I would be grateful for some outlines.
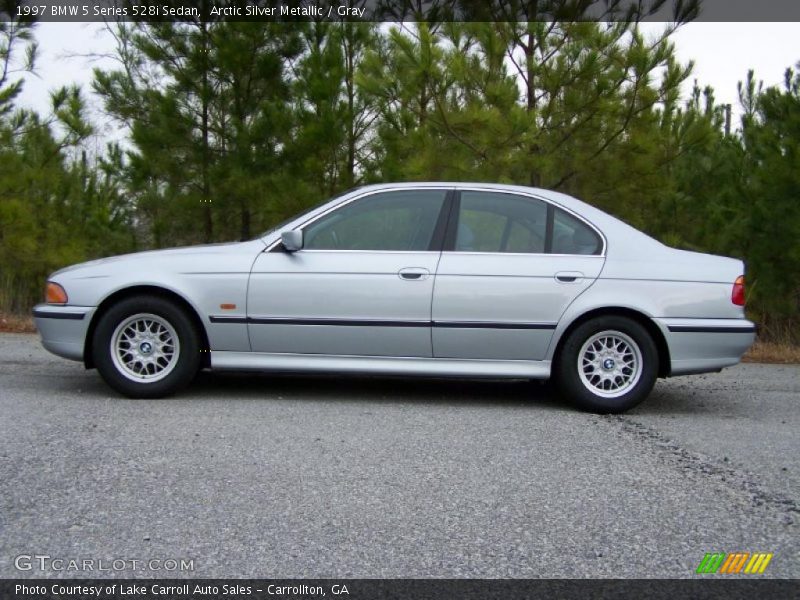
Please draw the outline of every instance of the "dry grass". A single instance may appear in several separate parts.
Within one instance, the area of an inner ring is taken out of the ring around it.
[[[0,332],[7,333],[35,333],[36,331],[33,320],[31,316],[0,313]]]
[[[795,364],[800,363],[800,346],[786,343],[760,341],[756,341],[752,348],[743,357],[743,362],[773,363],[782,364]]]
[[[787,343],[757,341],[754,345],[743,357],[743,362],[760,363],[793,364],[800,364],[800,346]],[[36,329],[30,316],[0,313],[0,333],[35,333]]]

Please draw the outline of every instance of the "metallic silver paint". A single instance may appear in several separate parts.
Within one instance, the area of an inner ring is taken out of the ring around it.
[[[678,375],[714,371],[739,363],[742,356],[754,342],[755,336],[752,323],[743,319],[653,319],[666,334],[671,356],[671,375]],[[725,328],[742,327],[742,333],[674,332],[669,331],[669,326],[690,326],[698,328]]]
[[[602,270],[605,259],[600,256],[568,256],[443,252],[436,274],[432,313],[434,321],[478,321],[512,323],[539,322],[557,324],[568,306],[590,286]],[[548,346],[553,336],[553,330],[497,330],[492,332],[461,329],[433,329],[433,356],[455,358],[482,358],[524,360],[545,360]],[[565,271],[579,272],[583,275],[573,283],[562,283],[556,279],[556,274]]]
[[[496,377],[545,379],[550,377],[550,361],[477,360],[455,359],[440,359],[413,357],[390,357],[304,354],[215,352],[211,351],[211,368],[223,370],[321,372],[334,372],[358,374],[415,375],[465,377]]]
[[[238,368],[318,370],[546,378],[559,341],[577,319],[594,310],[613,308],[630,309],[655,323],[667,343],[672,374],[701,372],[735,364],[753,341],[752,323],[744,319],[744,308],[732,304],[730,296],[733,280],[745,270],[740,260],[672,249],[600,210],[561,193],[518,186],[445,182],[374,185],[343,195],[254,241],[145,252],[88,262],[57,271],[50,278],[64,287],[69,297],[68,306],[38,305],[37,313],[83,313],[83,320],[34,317],[47,350],[75,361],[83,358],[88,329],[97,309],[114,295],[141,286],[161,288],[179,296],[199,315],[210,341],[212,368]],[[601,256],[417,252],[299,251],[294,253],[268,252],[280,242],[281,232],[301,228],[325,214],[361,197],[386,191],[408,188],[490,190],[529,196],[548,202],[580,218],[600,234],[604,245]],[[406,327],[246,323],[247,316],[317,318],[418,322]],[[430,326],[452,322],[553,325],[555,329],[527,329]],[[743,333],[671,332],[669,325],[742,326]],[[211,316],[232,318],[237,322],[211,321]],[[421,274],[416,280],[403,278],[408,272]]]
[[[261,253],[253,266],[248,295],[248,314],[263,316],[351,320],[430,321],[433,278],[403,279],[400,274],[409,269],[435,273],[439,252],[373,252],[301,251],[295,253],[269,252]],[[256,352],[270,352],[431,357],[431,326],[382,328],[312,325],[249,324],[249,331],[252,350]]]
[[[34,321],[42,339],[43,346],[52,353],[71,360],[79,361],[83,359],[84,347],[84,342],[89,324],[95,308],[82,306],[38,305],[35,309]],[[48,318],[35,316],[39,314],[45,314],[55,316],[66,314],[80,314],[84,317],[78,320],[74,319]]]
[[[281,233],[281,243],[286,250],[290,252],[294,252],[300,250],[303,246],[303,234],[302,230],[286,230]]]

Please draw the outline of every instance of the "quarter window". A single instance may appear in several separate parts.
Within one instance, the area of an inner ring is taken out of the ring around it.
[[[580,220],[561,210],[556,208],[554,217],[553,232],[552,253],[561,254],[594,255],[601,253],[602,242],[597,233]]]
[[[429,250],[436,224],[447,194],[447,190],[399,190],[375,194],[355,201],[319,219],[304,231],[304,247],[308,249],[325,250],[419,251]]]

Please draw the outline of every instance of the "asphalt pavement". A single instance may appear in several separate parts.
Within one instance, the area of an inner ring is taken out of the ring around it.
[[[800,366],[746,364],[716,374],[660,380],[648,401],[624,416],[599,416],[577,412],[556,398],[548,385],[516,382],[202,374],[191,388],[170,400],[121,399],[84,366],[49,355],[32,335],[0,335],[0,577],[171,576],[210,577],[481,577],[691,577],[706,552],[774,552],[764,577],[800,577]],[[72,559],[93,560],[94,571],[68,570]],[[191,569],[173,568],[171,561],[191,561]]]

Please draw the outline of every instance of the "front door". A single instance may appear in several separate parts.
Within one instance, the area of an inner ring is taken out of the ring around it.
[[[441,239],[444,233],[446,189],[403,189],[373,193],[346,203],[303,227],[303,248],[291,254],[280,247],[259,256],[252,270],[248,293],[248,326],[252,351],[256,352],[367,356],[431,357],[431,306],[434,276],[440,255]]]
[[[464,190],[455,204],[445,247],[437,270],[432,312],[434,356],[438,358],[462,358],[518,360],[543,360],[559,319],[571,302],[594,282],[603,267],[602,239],[592,228],[567,212],[535,198],[508,193]]]

